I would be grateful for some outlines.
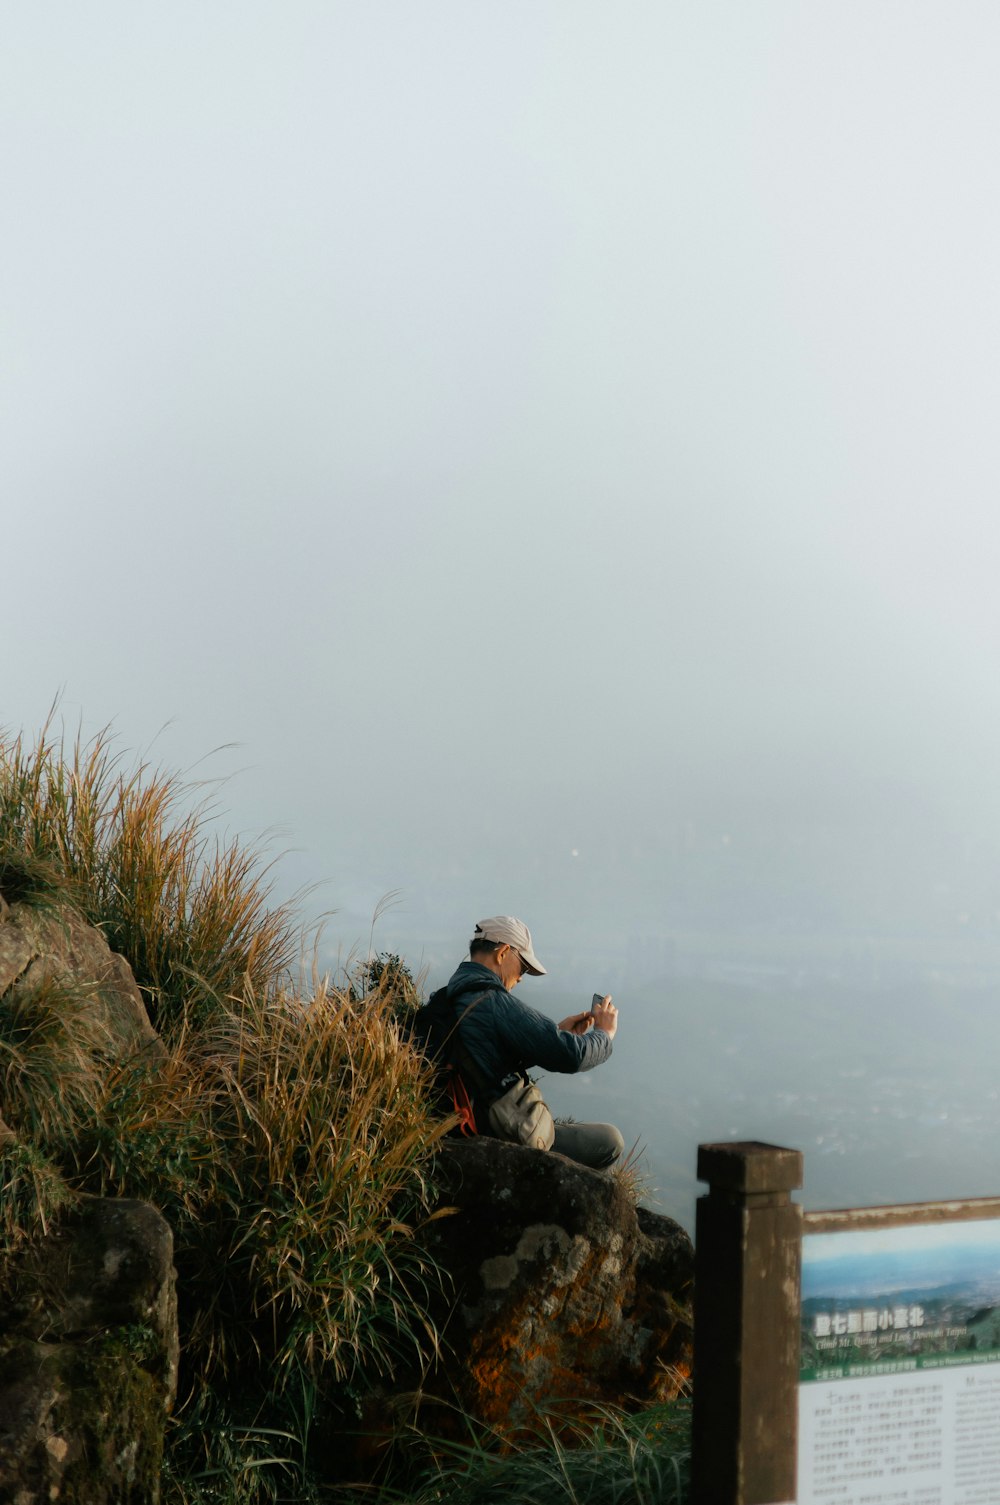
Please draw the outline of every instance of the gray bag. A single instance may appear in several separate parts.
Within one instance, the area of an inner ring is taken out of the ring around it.
[[[551,1149],[555,1133],[554,1120],[535,1083],[519,1081],[491,1105],[489,1111],[490,1125],[497,1137],[544,1151]]]

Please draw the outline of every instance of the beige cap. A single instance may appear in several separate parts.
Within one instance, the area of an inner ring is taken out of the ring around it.
[[[513,916],[498,916],[476,922],[475,937],[511,946],[520,956],[528,973],[535,976],[546,975],[546,970],[538,960],[533,951],[530,932],[523,922]]]

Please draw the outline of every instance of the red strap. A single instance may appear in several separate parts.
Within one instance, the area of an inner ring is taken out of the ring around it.
[[[478,1132],[475,1121],[472,1105],[462,1078],[457,1071],[452,1071],[449,1080],[449,1092],[453,1105],[454,1110],[459,1120],[458,1126],[462,1134],[466,1136],[474,1135]]]

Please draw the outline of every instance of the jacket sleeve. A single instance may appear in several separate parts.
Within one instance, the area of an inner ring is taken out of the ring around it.
[[[612,1038],[603,1030],[593,1028],[583,1036],[560,1030],[554,1022],[536,1010],[511,998],[506,1007],[499,1011],[497,1026],[505,1046],[528,1064],[553,1072],[570,1074],[591,1069],[607,1060],[612,1052]]]

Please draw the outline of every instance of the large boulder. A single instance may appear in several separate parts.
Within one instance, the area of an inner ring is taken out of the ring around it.
[[[131,969],[123,957],[111,951],[103,932],[87,923],[75,908],[67,904],[8,903],[0,893],[0,1005],[13,1003],[17,996],[51,982],[85,990],[91,1028],[102,1032],[108,1053],[119,1059],[142,1052],[151,1062],[164,1058],[166,1050],[150,1023]]]
[[[73,1502],[77,1505],[158,1505],[165,1422],[176,1391],[178,1352],[176,1299],[170,1227],[155,1209],[141,1202],[86,1197],[80,1208],[55,1231],[18,1256],[15,1269],[4,1273],[5,1302],[0,1303],[0,1500],[26,1505]]]
[[[6,1221],[10,1253],[0,1265],[0,1500],[16,1504],[157,1505],[166,1419],[176,1390],[178,1351],[176,1300],[170,1228],[157,1210],[143,1203],[77,1196],[66,1188],[57,1196],[58,1171],[38,1164],[33,1171],[39,1200],[37,1218],[19,1223],[14,1213]],[[0,1082],[0,1144],[0,1196],[16,1184],[37,1148],[19,1134],[61,1112],[72,1122],[72,1101],[83,1102],[84,1080],[98,1082],[111,1062],[139,1061],[145,1071],[167,1056],[149,1020],[126,960],[111,951],[103,934],[67,903],[25,901],[0,894],[0,1039],[9,1045]],[[64,1109],[44,1108],[51,1072],[77,1072],[77,1098],[72,1079],[60,1078]],[[40,1176],[52,1194],[48,1215]],[[32,1227],[48,1231],[33,1239]],[[52,1208],[63,1206],[53,1224]]]
[[[563,1157],[482,1138],[449,1142],[440,1157],[441,1208],[455,1209],[431,1223],[425,1236],[430,1250],[453,1278],[455,1299],[443,1331],[449,1357],[426,1387],[459,1402],[464,1411],[504,1431],[515,1430],[555,1402],[570,1401],[583,1411],[597,1403],[635,1409],[678,1396],[690,1376],[692,1347],[690,1300],[693,1278],[693,1247],[686,1232],[671,1220],[635,1206],[619,1178],[582,1167]]]

